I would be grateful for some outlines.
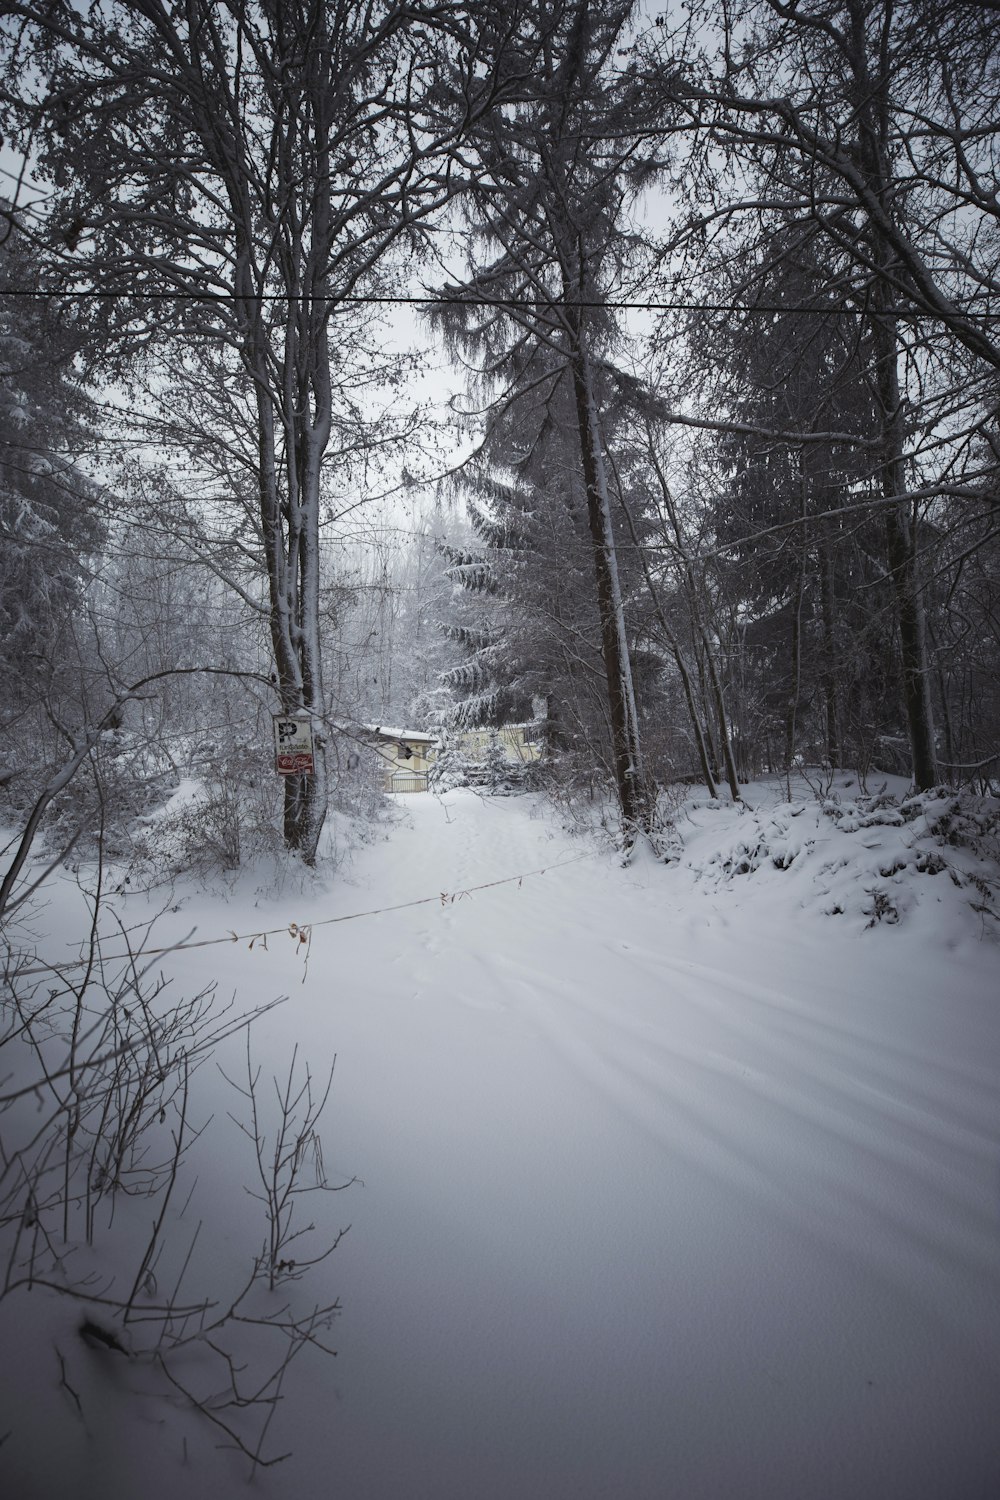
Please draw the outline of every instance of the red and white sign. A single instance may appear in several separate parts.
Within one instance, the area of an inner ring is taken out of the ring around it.
[[[308,718],[283,715],[273,715],[275,738],[276,770],[279,775],[312,775],[314,770],[311,724]]]

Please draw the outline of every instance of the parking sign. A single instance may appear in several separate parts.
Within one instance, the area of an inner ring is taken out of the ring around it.
[[[276,770],[279,775],[312,775],[314,770],[311,724],[307,717],[284,715],[273,715],[275,740]]]

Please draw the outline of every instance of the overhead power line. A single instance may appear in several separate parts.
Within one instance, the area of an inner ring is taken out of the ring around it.
[[[341,306],[458,306],[504,309],[519,311],[606,310],[653,312],[694,312],[747,315],[775,315],[798,314],[816,317],[854,317],[867,315],[868,309],[846,305],[832,306],[774,303],[761,304],[711,303],[689,300],[649,301],[613,300],[567,301],[563,299],[519,299],[457,296],[375,295],[350,294],[333,296],[277,293],[238,294],[230,292],[137,291],[129,292],[82,288],[59,290],[18,289],[0,290],[0,297],[93,300],[113,300],[133,298],[141,302],[184,302],[228,305],[240,302],[265,303],[325,304],[335,310]],[[883,310],[882,314],[899,319],[917,319],[931,315],[909,307]],[[956,314],[969,319],[992,320],[1000,319],[1000,311],[971,311],[957,307]]]

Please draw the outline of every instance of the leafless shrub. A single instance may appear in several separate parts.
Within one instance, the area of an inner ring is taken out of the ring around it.
[[[331,1254],[341,1235],[320,1253],[294,1259],[288,1251],[313,1227],[292,1225],[297,1196],[312,1187],[327,1188],[316,1126],[329,1094],[332,1071],[320,1096],[314,1096],[310,1071],[293,1056],[286,1083],[278,1090],[279,1114],[273,1152],[263,1134],[249,1045],[251,1024],[278,1001],[243,1014],[216,1003],[214,984],[190,998],[177,996],[148,953],[149,927],[135,935],[120,927],[114,947],[124,955],[111,960],[97,930],[102,898],[97,884],[89,935],[78,963],[61,967],[41,963],[27,943],[19,949],[8,934],[2,953],[3,992],[0,1001],[0,1299],[37,1287],[70,1297],[81,1306],[80,1337],[87,1344],[158,1369],[167,1390],[182,1394],[256,1469],[287,1456],[267,1451],[268,1434],[289,1366],[306,1348],[332,1354],[325,1337],[339,1306],[335,1300],[305,1309],[270,1305],[273,1291]],[[176,1245],[181,1219],[194,1191],[188,1153],[211,1121],[192,1123],[191,1078],[224,1040],[242,1030],[246,1036],[250,1118],[261,1183],[249,1190],[265,1202],[270,1234],[264,1251],[253,1255],[241,1285],[221,1299],[184,1293],[202,1224],[198,1223],[185,1249]],[[130,1262],[121,1255],[129,1200],[140,1200],[152,1222]],[[71,1383],[64,1352],[58,1351],[63,1382],[84,1417],[87,1393]],[[168,1263],[175,1267],[169,1290],[159,1288]]]
[[[277,1108],[273,1133],[267,1133],[259,1089],[261,1069],[253,1066],[248,1033],[246,1055],[246,1087],[223,1075],[249,1106],[249,1123],[230,1113],[230,1117],[253,1146],[259,1186],[246,1190],[264,1206],[269,1235],[257,1263],[272,1292],[283,1281],[297,1280],[310,1268],[330,1256],[347,1230],[341,1231],[330,1245],[317,1253],[291,1255],[292,1246],[316,1230],[314,1223],[298,1226],[293,1221],[298,1198],[307,1193],[340,1191],[351,1183],[332,1186],[327,1180],[323,1162],[322,1145],[317,1126],[329,1097],[334,1069],[332,1064],[321,1094],[314,1094],[312,1076],[307,1062],[299,1072],[297,1046],[293,1051],[285,1082],[272,1078]]]

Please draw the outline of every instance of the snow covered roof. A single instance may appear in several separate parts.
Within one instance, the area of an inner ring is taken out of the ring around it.
[[[362,727],[369,733],[385,740],[395,741],[397,740],[430,744],[437,744],[437,737],[424,733],[391,727],[366,725]]]

